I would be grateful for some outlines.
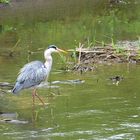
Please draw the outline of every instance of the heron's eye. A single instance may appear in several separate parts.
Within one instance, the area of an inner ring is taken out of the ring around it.
[[[50,45],[48,48],[48,49],[52,48],[56,49],[58,48],[54,45]]]
[[[56,46],[52,46],[52,48],[56,49]]]

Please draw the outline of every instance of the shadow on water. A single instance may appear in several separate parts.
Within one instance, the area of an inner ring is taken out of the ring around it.
[[[0,95],[0,139],[57,139],[108,139],[112,140],[116,139],[140,139],[140,125],[139,121],[140,109],[139,80],[140,78],[139,73],[140,69],[139,65],[133,64],[98,65],[95,71],[81,74],[72,72],[57,71],[64,65],[60,59],[60,57],[55,55],[54,60],[53,71],[49,78],[49,82],[51,83],[51,88],[42,88],[46,83],[38,89],[40,96],[44,99],[47,104],[44,109],[37,99],[34,111],[32,105],[31,90],[24,90],[19,95],[15,96],[9,93]],[[68,0],[70,1],[59,0],[59,2],[55,0],[36,0],[35,2],[31,0],[11,0],[10,4],[0,8],[0,76],[0,82],[14,83],[17,73],[22,66],[29,61],[43,59],[43,50],[50,44],[56,44],[65,48],[66,49],[75,48],[81,41],[88,45],[97,41],[102,42],[102,41],[109,42],[113,39],[115,40],[132,39],[137,39],[140,32],[139,23],[139,0],[131,1],[114,1],[115,3],[111,0],[89,0],[85,2],[85,0]],[[120,75],[119,83],[117,85],[118,79]],[[12,55],[8,55],[12,52]]]

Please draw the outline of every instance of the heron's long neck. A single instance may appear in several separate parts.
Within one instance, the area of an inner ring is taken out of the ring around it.
[[[44,62],[46,69],[47,67],[48,72],[50,72],[52,65],[52,58],[51,53],[47,52],[46,51],[44,55],[46,62],[45,60],[45,64]]]

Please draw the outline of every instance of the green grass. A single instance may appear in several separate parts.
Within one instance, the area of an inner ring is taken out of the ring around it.
[[[9,0],[0,0],[0,3],[9,3],[11,1]]]
[[[125,40],[129,39],[136,40],[138,35],[140,34],[140,26],[139,21],[137,18],[130,21],[132,15],[125,15],[123,9],[121,12],[121,10],[117,12],[112,10],[108,13],[103,14],[105,15],[96,16],[87,12],[83,14],[82,14],[78,17],[67,17],[63,19],[59,20],[52,19],[45,22],[39,22],[31,23],[33,22],[20,21],[16,24],[8,24],[2,25],[2,31],[0,35],[0,39],[3,35],[4,36],[10,32],[14,33],[17,39],[14,43],[13,41],[13,47],[19,39],[21,40],[18,46],[22,46],[19,48],[25,50],[27,47],[31,50],[35,50],[39,48],[45,48],[50,44],[55,44],[59,46],[57,47],[64,48],[69,48],[67,49],[73,48],[73,49],[80,43],[84,44],[85,47],[89,48],[99,43],[99,45],[104,46],[109,43],[115,48],[115,43],[119,40]]]

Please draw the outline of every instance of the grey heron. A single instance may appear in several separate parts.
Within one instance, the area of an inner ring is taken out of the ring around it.
[[[41,101],[43,105],[45,105],[43,101],[38,95],[36,90],[36,86],[40,84],[43,81],[48,78],[49,74],[51,70],[52,64],[52,60],[53,62],[51,54],[54,52],[65,52],[66,54],[66,51],[65,51],[61,49],[60,49],[54,45],[50,45],[44,52],[45,63],[44,63],[40,61],[33,61],[24,65],[23,69],[22,67],[21,69],[18,76],[14,87],[12,91],[12,93],[16,94],[17,93],[21,91],[23,89],[24,89],[28,88],[33,87],[32,97],[33,99],[33,103],[34,105],[35,97],[36,96]]]

